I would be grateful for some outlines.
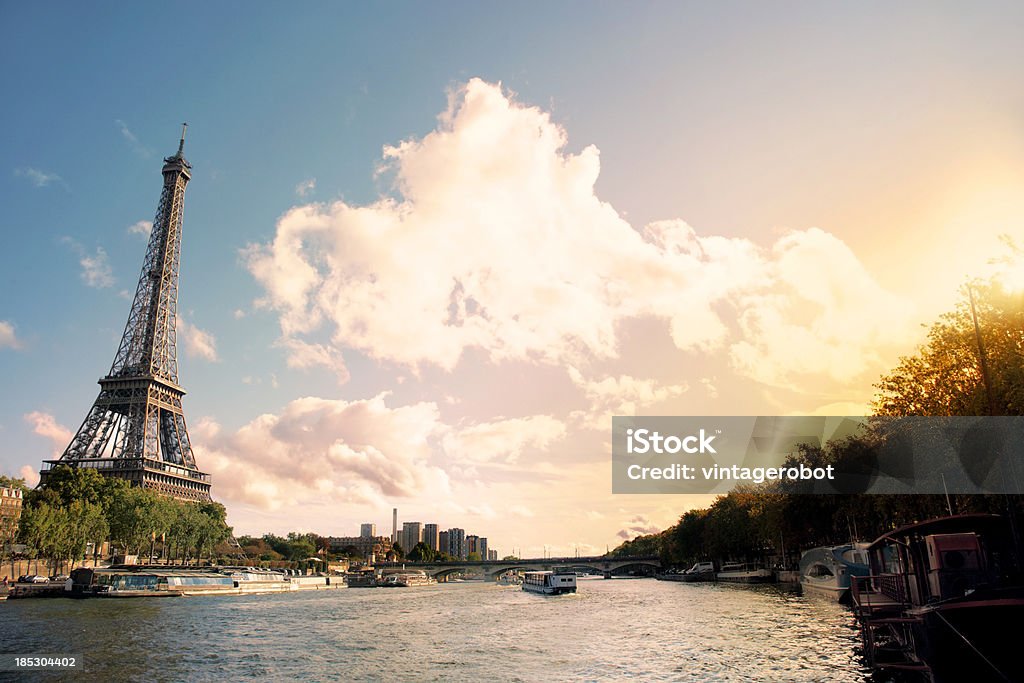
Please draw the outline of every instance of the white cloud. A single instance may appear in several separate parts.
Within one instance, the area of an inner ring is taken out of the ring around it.
[[[738,320],[743,337],[730,346],[730,356],[734,367],[742,373],[767,384],[782,385],[799,376],[823,376],[842,382],[884,367],[904,341],[911,337],[915,328],[909,304],[878,285],[849,248],[837,238],[818,229],[787,234],[775,244],[768,275],[771,286],[744,295]]]
[[[663,385],[655,380],[644,380],[625,375],[597,380],[587,380],[577,368],[569,365],[568,374],[573,383],[580,388],[591,404],[590,411],[574,413],[574,417],[583,421],[591,429],[610,430],[612,417],[616,415],[640,415],[643,408],[683,394],[688,390],[687,384],[671,385]]]
[[[227,435],[210,419],[201,420],[191,432],[200,467],[212,473],[217,496],[269,510],[327,500],[333,503],[356,502],[386,506],[385,497],[407,497],[429,491],[431,497],[444,497],[449,491],[448,475],[430,463],[431,449],[429,442],[443,430],[435,404],[423,403],[393,408],[386,404],[387,393],[371,399],[351,402],[306,397],[289,402],[279,415],[263,414],[235,432]]]
[[[191,358],[200,358],[210,362],[218,362],[217,346],[216,338],[213,334],[178,317],[177,322],[177,334],[183,340],[186,354]]]
[[[143,157],[151,157],[152,151],[141,143],[138,138],[128,127],[124,121],[118,119],[114,121],[122,136],[129,144],[132,147],[133,151]]]
[[[153,225],[151,221],[145,220],[140,220],[126,228],[129,234],[142,235],[148,238],[151,233]]]
[[[107,288],[112,286],[115,282],[105,249],[101,246],[97,246],[94,253],[89,253],[82,244],[70,237],[65,237],[60,241],[68,246],[77,254],[81,268],[80,277],[87,286],[95,288]]]
[[[297,196],[305,198],[315,190],[316,186],[316,178],[308,178],[296,185],[295,192]]]
[[[485,423],[476,424],[447,434],[443,440],[445,452],[457,462],[481,462],[496,461],[515,463],[526,448],[545,449],[566,435],[565,425],[560,421],[547,415],[539,415],[522,418],[508,419]]]
[[[4,320],[0,320],[0,349],[8,348],[16,350],[22,348],[22,342],[17,336],[15,326],[11,322]]]
[[[26,422],[32,425],[34,433],[51,441],[52,447],[52,456],[60,455],[69,444],[73,436],[73,432],[69,429],[58,423],[53,415],[40,411],[34,411],[23,416]]]
[[[292,368],[299,369],[308,369],[320,366],[324,367],[332,373],[340,384],[344,384],[349,380],[350,376],[340,351],[330,346],[306,342],[299,339],[292,338],[279,340],[278,345],[288,350],[287,365]]]
[[[242,309],[236,309],[233,313],[233,315],[234,319],[238,320],[243,318],[246,316],[246,312]]]
[[[43,188],[55,183],[63,183],[62,177],[54,173],[50,173],[34,168],[29,167],[25,168],[17,168],[14,175],[28,179],[31,184],[38,188]]]
[[[40,482],[40,477],[37,469],[30,465],[25,465],[20,468],[19,473],[20,478],[24,479],[27,485],[34,488]]]
[[[286,346],[326,325],[336,347],[349,346],[374,358],[411,366],[430,364],[451,371],[467,349],[479,349],[489,360],[581,365],[587,360],[618,357],[617,324],[630,318],[653,317],[666,321],[675,347],[690,352],[727,352],[736,371],[768,384],[787,384],[822,376],[839,381],[881,370],[913,333],[906,304],[880,287],[840,240],[818,229],[791,232],[766,249],[747,240],[701,235],[681,220],[660,221],[636,230],[593,192],[600,169],[598,150],[592,145],[575,154],[566,151],[566,132],[541,110],[514,102],[497,86],[474,79],[453,94],[434,132],[384,149],[383,173],[392,174],[397,195],[361,207],[340,202],[295,207],[280,219],[272,243],[248,246],[243,255],[250,271],[267,293],[257,304],[276,310]],[[614,408],[659,390],[633,378],[618,378],[616,389],[627,393]]]

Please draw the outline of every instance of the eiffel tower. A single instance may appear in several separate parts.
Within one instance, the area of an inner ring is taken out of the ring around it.
[[[102,475],[127,480],[134,486],[141,486],[180,500],[210,501],[211,478],[196,467],[182,409],[183,388],[178,384],[176,345],[176,318],[184,192],[190,177],[191,166],[182,155],[187,124],[183,124],[182,137],[176,154],[164,159],[162,192],[133,302],[119,347],[108,375],[99,380],[100,392],[79,430],[58,460],[45,461],[40,477],[44,485],[54,466],[97,469]]]

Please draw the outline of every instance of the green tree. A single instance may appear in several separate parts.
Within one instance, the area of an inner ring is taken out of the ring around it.
[[[407,556],[407,559],[414,562],[429,562],[434,561],[436,553],[425,542],[418,542]]]
[[[129,483],[124,480],[105,477],[96,470],[89,468],[75,468],[64,465],[59,465],[50,471],[45,485],[33,492],[34,495],[55,505],[66,506],[77,500],[82,500],[103,506],[108,505],[118,492],[130,488]]]
[[[125,554],[139,553],[144,546],[147,548],[157,527],[163,528],[162,510],[165,510],[158,495],[153,491],[137,487],[128,487],[116,491],[107,508],[108,521],[112,540],[122,548]]]
[[[474,551],[467,554],[467,561],[481,561],[481,556],[479,552]]]
[[[66,509],[66,517],[67,531],[64,535],[64,544],[61,555],[62,559],[73,561],[84,560],[88,544],[92,543],[98,546],[108,536],[109,528],[106,516],[102,508],[99,504],[83,500],[73,501]]]

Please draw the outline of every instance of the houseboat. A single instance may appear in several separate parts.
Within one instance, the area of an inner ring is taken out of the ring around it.
[[[70,580],[64,590],[72,597],[97,597],[120,598],[149,597],[177,597],[185,595],[218,594],[235,592],[234,582],[230,576],[215,572],[149,568],[79,568],[72,571]]]
[[[575,593],[577,588],[576,575],[574,571],[533,571],[524,573],[523,577],[522,590],[530,592],[552,595],[567,593]]]
[[[848,602],[850,595],[851,579],[855,576],[867,576],[869,572],[867,556],[867,544],[848,544],[839,546],[829,546],[814,548],[803,553],[800,560],[799,582],[804,596],[823,597],[833,602]]]
[[[769,569],[751,564],[747,563],[728,563],[722,565],[721,569],[715,575],[717,581],[739,583],[770,583],[774,581],[774,575]]]
[[[916,671],[933,681],[1024,681],[1024,659],[1020,652],[1020,637],[1017,625],[1024,623],[1024,584],[1013,530],[1003,517],[984,514],[967,514],[939,518],[899,528],[878,538],[867,548],[871,575],[853,578],[852,606],[860,624],[867,657],[873,668]]]
[[[101,597],[114,598],[191,596],[221,594],[256,594],[339,588],[345,586],[340,580],[332,584],[328,576],[289,576],[280,571],[263,570],[252,567],[199,568],[191,567],[139,566],[126,565],[106,568],[79,568],[73,571],[65,589],[66,593],[72,597]]]
[[[433,585],[437,583],[435,579],[422,570],[390,569],[384,569],[378,581],[378,585],[382,587],[408,587],[429,585]]]

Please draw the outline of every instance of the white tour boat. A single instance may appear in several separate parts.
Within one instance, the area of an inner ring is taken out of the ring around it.
[[[523,576],[522,590],[532,592],[551,595],[566,593],[575,593],[577,587],[575,571],[537,571],[535,572],[525,572]]]

